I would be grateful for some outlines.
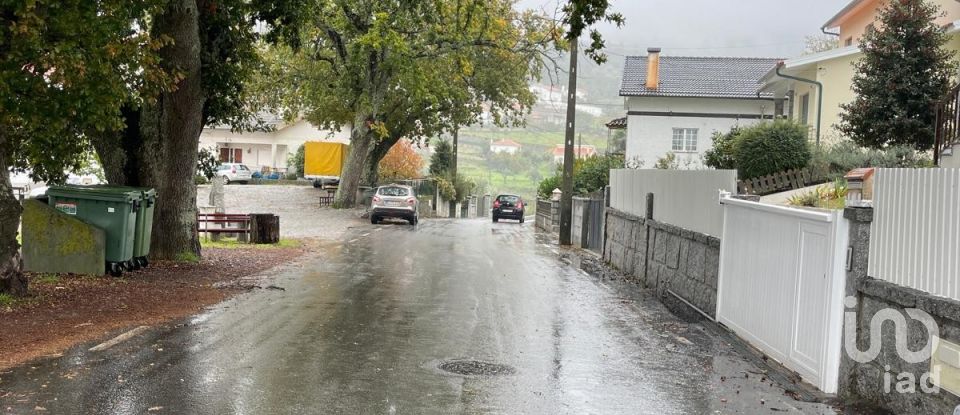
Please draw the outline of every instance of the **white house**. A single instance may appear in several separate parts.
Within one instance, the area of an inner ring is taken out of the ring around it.
[[[509,139],[504,139],[498,141],[492,142],[489,147],[490,151],[493,153],[502,153],[515,154],[519,152],[522,148],[521,144]]]
[[[660,56],[660,48],[650,48],[647,56],[629,56],[626,60],[620,93],[625,99],[628,124],[625,155],[628,160],[640,161],[648,168],[672,151],[681,165],[696,167],[701,165],[703,153],[712,147],[711,134],[716,131],[728,132],[731,127],[756,123],[763,119],[772,119],[782,108],[782,103],[775,100],[773,94],[759,92],[759,80],[778,63],[780,59],[762,58],[699,57]]]
[[[592,157],[597,155],[596,148],[592,145],[574,145],[573,148],[575,158],[579,159]],[[564,159],[565,148],[564,144],[557,144],[551,151],[555,164],[563,163]]]
[[[230,162],[243,163],[256,171],[286,171],[288,157],[296,152],[299,146],[308,141],[329,141],[349,143],[350,129],[346,128],[340,131],[331,131],[318,129],[305,120],[288,123],[276,118],[265,120],[265,123],[273,127],[273,132],[232,132],[229,126],[217,126],[204,128],[200,137],[200,148],[217,148],[221,162]]]

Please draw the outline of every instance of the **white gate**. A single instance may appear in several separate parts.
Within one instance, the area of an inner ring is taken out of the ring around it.
[[[796,372],[805,380],[827,393],[836,393],[841,348],[843,305],[845,282],[845,257],[848,235],[848,226],[840,211],[797,209],[726,198],[721,201],[724,208],[724,223],[718,287],[717,320],[768,355]]]

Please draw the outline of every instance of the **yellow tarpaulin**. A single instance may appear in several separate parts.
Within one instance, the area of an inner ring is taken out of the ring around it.
[[[347,144],[328,142],[306,142],[304,149],[304,176],[340,176],[347,153]]]

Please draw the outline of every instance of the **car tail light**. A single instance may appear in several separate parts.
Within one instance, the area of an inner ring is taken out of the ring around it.
[[[523,202],[521,201],[522,202],[518,202],[516,206],[517,209],[522,209],[523,207]]]
[[[407,199],[407,203],[411,206],[415,205],[416,199],[412,197]]]
[[[493,208],[495,209],[500,207],[500,202],[499,200],[495,200],[493,204]]]
[[[378,204],[381,200],[382,199],[378,196],[374,196],[372,200],[373,204]]]

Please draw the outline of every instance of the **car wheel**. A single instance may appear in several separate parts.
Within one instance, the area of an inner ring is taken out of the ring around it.
[[[524,216],[520,216],[519,223],[524,223],[525,219],[525,217]]]
[[[370,218],[372,224],[378,224],[380,220],[377,216],[373,215],[371,215]]]
[[[222,179],[224,185],[228,185],[230,183],[230,179],[226,176],[223,176]]]
[[[492,219],[493,222],[496,223],[500,220],[499,219],[497,216],[494,216]]]

